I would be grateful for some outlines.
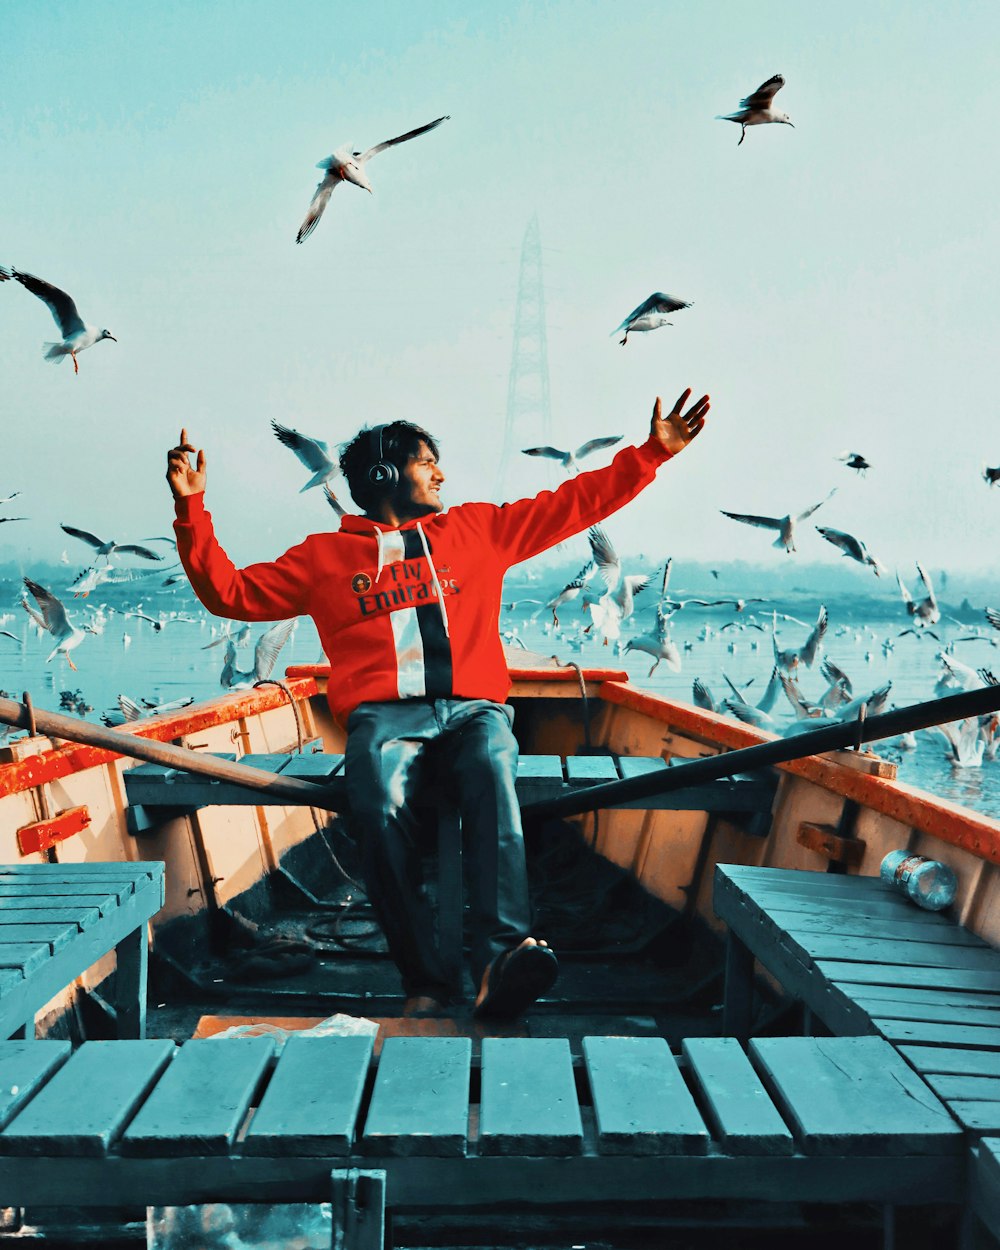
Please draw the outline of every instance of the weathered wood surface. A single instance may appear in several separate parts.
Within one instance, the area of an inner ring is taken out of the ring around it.
[[[527,755],[518,759],[517,792],[522,801],[534,802],[576,791],[582,787],[619,780],[667,768],[662,757],[640,757]],[[123,775],[130,807],[145,809],[166,808],[191,810],[210,805],[258,805],[269,801],[266,794],[226,781],[157,764],[142,764],[127,770]],[[699,785],[658,797],[628,801],[616,806],[622,809],[740,811],[762,812],[771,810],[776,783],[774,777],[737,776]],[[326,785],[334,796],[342,794],[343,806],[347,807],[347,791],[342,769],[343,756],[328,754],[264,754],[243,756],[238,763],[284,776]],[[292,805],[295,800],[285,796],[272,800],[281,805]],[[137,828],[147,823],[145,817],[135,822]],[[237,757],[226,753],[218,758],[232,760]]]
[[[96,961],[115,949],[118,953],[117,1000],[119,1036],[141,1038],[145,1030],[146,950],[145,925],[162,906],[164,895],[164,864],[152,863],[17,864],[0,866],[0,1036],[9,1037],[22,1028],[32,1030],[35,1013]]]
[[[678,1197],[868,1201],[959,1201],[965,1183],[960,1131],[917,1077],[884,1069],[881,1039],[860,1039],[871,1053],[866,1069],[852,1052],[816,1056],[816,1039],[770,1039],[755,1056],[763,1082],[735,1041],[687,1041],[683,1069],[659,1039],[587,1038],[586,1069],[574,1074],[566,1039],[485,1039],[479,1103],[470,1100],[469,1041],[455,1038],[400,1038],[387,1041],[374,1072],[369,1108],[362,1091],[371,1079],[369,1038],[292,1039],[275,1065],[271,1038],[192,1040],[178,1048],[168,1041],[87,1043],[68,1059],[64,1042],[0,1043],[0,1080],[29,1086],[5,1106],[9,1121],[0,1133],[0,1203],[87,1206],[208,1201],[328,1201],[330,1170],[346,1167],[385,1169],[390,1202],[430,1210],[504,1202],[539,1207],[584,1201],[650,1201]],[[822,1097],[810,1097],[819,1071]]]

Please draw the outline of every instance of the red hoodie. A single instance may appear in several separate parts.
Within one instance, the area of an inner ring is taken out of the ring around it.
[[[503,577],[508,569],[601,521],[638,495],[670,455],[652,435],[642,446],[623,448],[608,467],[580,474],[553,491],[508,504],[468,503],[394,528],[362,516],[344,515],[339,532],[315,533],[274,561],[237,570],[218,543],[201,493],[177,498],[175,529],[180,559],[202,604],[216,615],[249,621],[271,621],[306,614],[312,616],[332,669],[327,694],[333,714],[343,723],[358,703],[420,697],[464,697],[504,702],[511,686],[498,629]]]

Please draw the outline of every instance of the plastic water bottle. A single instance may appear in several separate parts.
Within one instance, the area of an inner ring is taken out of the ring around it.
[[[915,903],[925,909],[935,911],[948,907],[954,899],[957,886],[957,877],[950,867],[938,861],[902,849],[889,852],[881,862],[880,875],[882,881],[909,897]]]

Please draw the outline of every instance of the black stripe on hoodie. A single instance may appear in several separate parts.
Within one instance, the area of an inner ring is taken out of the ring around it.
[[[424,650],[426,696],[432,698],[452,697],[454,691],[451,646],[445,629],[441,606],[436,599],[416,607],[416,615]],[[404,558],[408,560],[427,559],[419,533],[415,528],[402,531],[404,543]],[[430,578],[430,567],[427,571]]]

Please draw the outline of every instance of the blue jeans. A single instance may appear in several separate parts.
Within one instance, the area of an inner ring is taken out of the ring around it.
[[[504,951],[518,945],[530,932],[530,913],[520,812],[515,790],[518,749],[512,730],[513,709],[482,699],[430,698],[360,704],[349,716],[345,771],[353,823],[360,834],[365,887],[408,996],[426,995],[446,1002],[453,994],[439,957],[430,909],[422,890],[421,856],[414,802],[432,757],[439,768],[437,776],[450,786],[461,816],[472,927],[471,972],[477,986],[488,964]]]

